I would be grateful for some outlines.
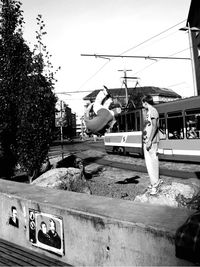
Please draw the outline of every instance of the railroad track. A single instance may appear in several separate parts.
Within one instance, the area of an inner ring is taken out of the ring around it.
[[[105,149],[102,141],[98,142],[88,142],[69,144],[64,146],[64,150],[61,150],[61,146],[52,147],[49,154],[49,157],[55,157],[59,155],[65,157],[72,153],[76,154],[78,156],[84,160],[87,165],[93,162],[97,163],[97,164],[111,167],[116,168],[130,170],[138,172],[146,173],[146,169],[144,161],[145,160],[141,161],[141,158],[131,157],[134,161],[138,161],[137,164],[132,163],[127,163],[123,160],[127,156],[118,156],[122,159],[120,163],[118,159],[118,161],[105,159],[104,156],[100,157],[88,155],[86,152],[87,150],[102,151],[105,155]],[[166,176],[179,178],[186,179],[191,178],[195,178],[200,179],[200,165],[196,164],[186,163],[180,163],[170,162],[166,165],[165,161],[160,161],[160,174]],[[184,167],[189,166],[188,169]]]
[[[147,171],[145,166],[143,165],[135,164],[131,163],[119,162],[114,161],[101,158],[91,157],[87,157],[89,156],[81,152],[77,153],[76,154],[76,155],[83,159],[86,164],[93,163],[91,162],[97,163],[97,164],[111,167],[116,168],[128,170],[132,170],[133,171],[146,173]],[[192,170],[189,171],[177,169],[178,170],[168,168],[160,167],[160,175],[185,179],[194,178],[200,179],[200,171]]]

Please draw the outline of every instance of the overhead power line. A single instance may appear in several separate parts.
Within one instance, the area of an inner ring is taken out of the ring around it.
[[[81,56],[88,56],[99,57],[116,58],[136,58],[153,59],[167,59],[184,60],[192,60],[189,58],[181,57],[177,57],[161,56],[139,56],[133,55],[129,56],[123,55],[110,55],[94,54],[81,54]]]
[[[158,34],[155,35],[140,43],[139,44],[132,47],[124,51],[120,54],[118,55],[122,55],[142,45],[159,36],[164,33],[181,24],[187,20],[185,19],[180,22],[170,27],[163,31]],[[91,76],[78,88],[80,89],[93,78],[109,63],[110,63],[112,59],[108,61],[102,66]]]
[[[154,61],[156,62],[153,62],[145,67],[135,72],[134,75],[138,74],[150,67],[155,64],[159,62],[158,61]],[[175,55],[183,52],[188,50],[190,48],[185,48],[187,49],[184,49],[175,53],[174,53],[169,56],[174,56]]]
[[[110,61],[108,61],[102,65],[97,71],[84,82],[79,88],[80,89],[88,82],[100,72]]]
[[[77,91],[63,92],[56,92],[56,94],[62,94],[67,95],[75,93],[81,93],[88,92],[92,92],[92,90],[87,90],[83,91]]]
[[[153,39],[170,30],[173,28],[174,28],[179,25],[186,21],[186,19],[176,24],[161,32],[153,36],[142,42],[137,45],[130,48],[121,53],[120,55],[122,55],[142,45],[146,43],[147,42],[148,42]]]

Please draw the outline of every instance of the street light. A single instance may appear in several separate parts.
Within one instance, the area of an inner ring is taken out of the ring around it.
[[[183,27],[178,30],[186,31],[189,30],[193,32],[199,32],[200,30],[198,27],[190,27],[192,28],[185,26],[187,27]]]

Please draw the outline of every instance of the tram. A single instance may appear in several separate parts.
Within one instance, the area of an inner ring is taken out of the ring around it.
[[[160,139],[158,151],[159,158],[165,160],[175,161],[200,162],[200,96],[196,96],[155,105],[155,106],[159,113],[159,131]],[[143,134],[143,118],[144,110],[142,109],[137,109],[127,112],[123,112],[115,119],[117,120],[114,126],[110,132],[105,134],[104,139],[105,150],[109,153],[121,153],[125,154],[129,153],[136,154],[143,157],[143,146],[142,142]]]

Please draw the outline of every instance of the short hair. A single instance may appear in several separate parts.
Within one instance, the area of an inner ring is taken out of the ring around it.
[[[40,224],[41,229],[42,227],[42,225],[46,225],[46,224],[43,220]]]
[[[51,217],[49,220],[50,223],[53,222],[55,227],[56,227],[56,223]]]
[[[155,104],[154,103],[153,98],[151,95],[145,95],[142,99],[143,104],[145,102],[146,102],[151,105]]]
[[[17,210],[15,206],[12,206],[11,209],[12,213],[14,211],[12,210]]]

